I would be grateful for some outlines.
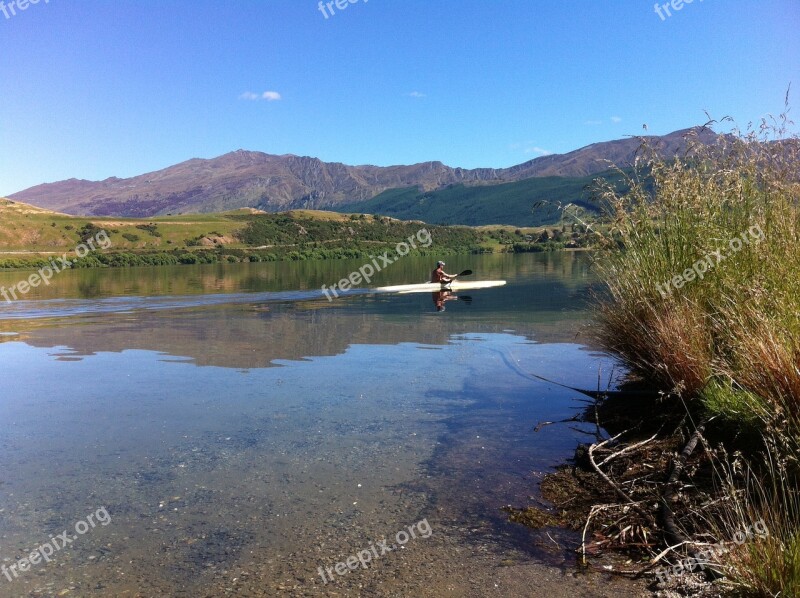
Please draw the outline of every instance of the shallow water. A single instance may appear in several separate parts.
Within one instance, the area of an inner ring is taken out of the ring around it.
[[[354,262],[267,264],[67,272],[21,302],[0,305],[0,360],[4,381],[0,396],[0,564],[7,568],[65,529],[76,539],[46,562],[0,574],[0,596],[160,596],[275,595],[404,595],[413,575],[456,552],[496,551],[518,560],[569,566],[568,532],[549,530],[557,550],[539,534],[505,523],[500,506],[536,501],[536,480],[568,456],[593,430],[581,424],[551,425],[534,434],[535,423],[570,418],[583,406],[577,393],[531,377],[533,373],[571,386],[593,388],[613,377],[613,361],[583,344],[584,298],[591,279],[586,255],[564,253],[517,256],[464,256],[448,261],[451,272],[471,267],[480,279],[507,279],[507,287],[473,291],[436,313],[431,295],[380,295],[361,290],[329,303],[317,289],[340,279],[361,264]],[[377,558],[370,569],[350,572],[325,585],[318,572],[425,518],[433,532]],[[415,281],[425,277],[429,260],[406,258],[373,282],[373,286]],[[74,524],[104,507],[112,520],[76,535]],[[22,274],[4,271],[0,284],[12,285]]]

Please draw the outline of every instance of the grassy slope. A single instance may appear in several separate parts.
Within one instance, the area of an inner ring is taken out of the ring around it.
[[[211,214],[198,214],[158,217],[144,219],[109,217],[78,217],[54,212],[22,203],[0,198],[0,253],[60,253],[73,250],[80,242],[79,231],[89,223],[108,232],[113,244],[113,250],[138,252],[165,251],[188,247],[212,247],[219,244],[232,248],[245,248],[249,246],[235,235],[244,230],[249,222],[260,213],[247,209]],[[311,210],[294,210],[283,214],[263,214],[264,218],[274,220],[280,216],[299,222],[342,223],[351,221],[349,214]],[[298,239],[294,228],[280,241],[289,245],[306,239]],[[155,224],[156,235],[137,227]],[[130,235],[136,236],[139,240],[131,240]]]
[[[343,212],[362,212],[387,215],[402,219],[417,219],[437,224],[457,224],[473,226],[492,224],[507,224],[519,226],[539,226],[557,223],[561,217],[557,206],[574,203],[593,211],[599,212],[599,208],[591,197],[590,189],[594,180],[600,176],[605,176],[611,180],[619,180],[618,176],[606,174],[584,177],[539,177],[511,183],[470,187],[455,185],[441,190],[423,193],[415,187],[388,190],[365,202],[349,203],[335,208]]]
[[[392,218],[354,215],[311,210],[297,210],[274,214],[261,213],[246,209],[222,213],[172,216],[143,219],[104,217],[75,217],[0,198],[0,257],[23,259],[37,255],[71,253],[86,235],[82,229],[87,226],[106,230],[112,242],[110,252],[146,253],[224,249],[229,251],[262,249],[277,253],[312,247],[322,249],[353,248],[393,244],[427,226],[434,234],[438,246],[455,250],[465,250],[492,236],[491,232],[462,227],[432,227],[420,222],[403,222]]]
[[[5,199],[0,199],[0,252],[28,252],[57,253],[73,250],[80,242],[78,231],[87,224],[91,223],[108,231],[115,250],[141,251],[166,250],[187,246],[185,241],[204,236],[216,237],[211,233],[218,233],[235,246],[245,246],[233,239],[233,233],[243,228],[243,222],[234,218],[235,214],[247,214],[248,210],[219,214],[205,214],[163,217],[144,220],[126,218],[102,217],[73,217]],[[156,236],[145,230],[137,229],[137,225],[151,224],[156,224],[156,229],[161,236]],[[138,240],[127,240],[122,234],[137,235]]]

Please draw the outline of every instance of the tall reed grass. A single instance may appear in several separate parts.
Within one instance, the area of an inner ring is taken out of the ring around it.
[[[748,498],[746,519],[761,516],[775,529],[768,542],[739,549],[730,577],[758,595],[800,596],[800,504],[797,491],[800,454],[800,138],[789,133],[788,108],[781,117],[762,122],[757,128],[725,135],[709,135],[708,129],[696,129],[688,136],[686,154],[676,158],[661,155],[657,148],[644,146],[624,194],[609,186],[600,189],[613,221],[596,261],[604,289],[598,296],[599,339],[607,349],[617,354],[635,373],[683,400],[693,411],[716,415],[734,429],[756,432],[762,446],[750,455],[762,459],[756,484],[742,490]],[[738,508],[734,500],[726,515],[735,517]],[[701,278],[699,263],[707,266]]]
[[[757,133],[718,135],[699,143],[697,128],[689,136],[685,155],[675,159],[661,157],[655,148],[644,148],[627,193],[621,195],[609,187],[602,191],[614,221],[597,261],[605,292],[599,299],[599,337],[606,347],[621,356],[634,371],[689,399],[705,400],[707,407],[735,420],[752,420],[754,408],[761,418],[778,417],[768,423],[798,432],[800,417],[800,138],[785,136],[785,126],[772,129],[765,123]]]

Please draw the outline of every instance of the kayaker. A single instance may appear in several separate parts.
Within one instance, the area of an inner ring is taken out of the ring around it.
[[[444,270],[445,262],[441,261],[438,261],[435,268],[432,273],[431,278],[431,282],[437,282],[442,284],[451,282],[455,277],[456,275],[447,274]]]

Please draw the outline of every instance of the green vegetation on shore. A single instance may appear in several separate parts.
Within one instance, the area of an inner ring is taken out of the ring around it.
[[[104,217],[73,217],[6,200],[0,199],[0,268],[40,268],[51,256],[66,253],[71,257],[78,245],[98,231],[106,230],[111,242],[110,248],[74,260],[73,267],[116,267],[230,262],[254,262],[288,260],[359,258],[391,249],[425,226],[431,233],[434,244],[429,248],[419,247],[411,252],[419,255],[436,254],[545,251],[585,245],[589,239],[583,227],[573,224],[547,228],[433,226],[417,221],[400,221],[389,217],[303,210],[275,214],[241,210],[225,213],[160,217],[146,220]]]
[[[613,209],[613,222],[597,260],[604,288],[597,301],[601,343],[624,361],[639,378],[655,384],[665,394],[651,405],[653,412],[682,411],[692,422],[708,422],[722,449],[706,450],[718,487],[707,501],[690,509],[683,527],[694,532],[687,547],[710,537],[725,538],[761,519],[769,531],[768,539],[730,546],[725,558],[725,576],[741,594],[751,596],[800,596],[800,262],[800,139],[786,135],[785,117],[774,126],[763,125],[759,131],[720,140],[717,146],[694,145],[683,159],[666,161],[652,155],[642,166],[643,176],[631,176],[626,194],[609,188],[604,195]],[[675,503],[665,505],[670,514]]]

